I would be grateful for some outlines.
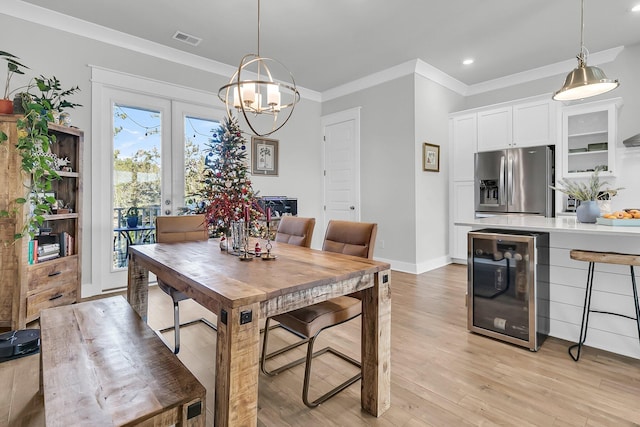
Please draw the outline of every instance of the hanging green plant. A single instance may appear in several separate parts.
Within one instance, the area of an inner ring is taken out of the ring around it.
[[[55,197],[47,195],[52,189],[52,182],[61,178],[57,171],[60,165],[58,157],[51,151],[51,146],[56,143],[56,136],[49,133],[49,123],[54,122],[54,110],[59,112],[66,108],[71,108],[81,105],[67,101],[65,97],[79,90],[78,86],[67,90],[62,90],[59,81],[54,77],[50,79],[42,77],[34,79],[35,83],[29,85],[27,92],[23,93],[22,104],[25,112],[23,117],[17,120],[17,143],[15,147],[21,155],[21,170],[31,177],[29,186],[26,187],[25,196],[17,198],[13,201],[13,207],[7,210],[0,211],[0,217],[7,217],[20,214],[23,206],[28,203],[30,207],[22,229],[13,236],[17,240],[28,235],[33,238],[38,228],[42,226],[45,220],[45,215],[51,214],[53,206],[56,202]],[[0,131],[0,144],[5,142],[8,138],[6,134]],[[36,86],[41,93],[32,93]]]

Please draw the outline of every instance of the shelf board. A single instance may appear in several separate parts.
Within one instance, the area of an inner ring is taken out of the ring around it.
[[[602,130],[604,131],[600,131],[588,132],[571,134],[567,135],[569,139],[570,138],[578,138],[587,136],[600,135],[607,135],[609,131],[605,130]]]
[[[71,213],[67,214],[58,214],[44,215],[45,220],[55,220],[76,219],[79,217],[78,213]]]
[[[570,153],[569,151],[568,156],[572,157],[575,156],[581,156],[593,154],[599,154],[606,153],[609,151],[607,150],[594,150],[590,151],[580,152]]]
[[[48,129],[52,131],[78,136],[83,136],[84,132],[78,128],[65,126],[52,123],[48,123]]]
[[[590,178],[594,172],[590,171],[588,172],[568,172],[564,174],[565,177],[578,178]],[[599,176],[613,176],[612,172],[610,171],[602,171],[603,170],[599,171]]]
[[[59,176],[61,177],[74,178],[78,178],[80,173],[76,172],[57,171],[56,171]]]

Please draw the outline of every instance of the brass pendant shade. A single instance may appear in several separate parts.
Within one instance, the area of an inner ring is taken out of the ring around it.
[[[602,94],[611,91],[619,86],[619,80],[608,79],[604,72],[599,67],[593,66],[587,66],[587,56],[588,52],[584,45],[584,0],[581,0],[581,48],[580,52],[577,56],[578,62],[578,67],[571,71],[567,76],[564,84],[561,89],[555,92],[552,98],[559,101],[569,101],[582,99]]]

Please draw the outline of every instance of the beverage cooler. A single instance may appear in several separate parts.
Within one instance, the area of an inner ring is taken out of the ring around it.
[[[549,233],[490,229],[468,232],[468,329],[473,332],[528,348],[536,352],[549,333]]]

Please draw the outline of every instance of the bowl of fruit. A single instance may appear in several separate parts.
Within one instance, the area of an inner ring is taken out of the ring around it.
[[[597,218],[597,224],[619,226],[640,226],[640,209],[635,209],[630,208],[603,214],[601,217]]]

